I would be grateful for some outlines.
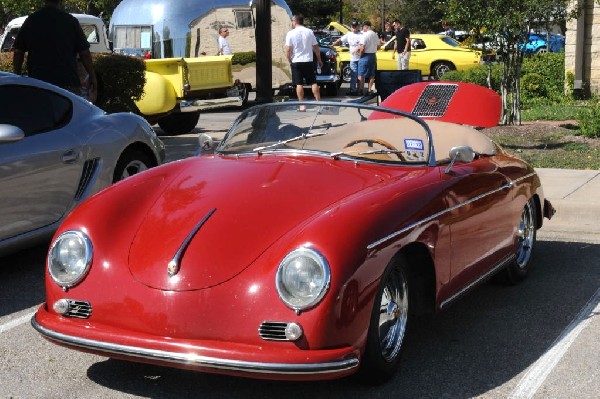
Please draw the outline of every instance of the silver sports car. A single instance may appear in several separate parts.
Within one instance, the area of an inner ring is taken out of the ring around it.
[[[126,113],[108,114],[76,95],[45,82],[8,73],[0,72],[0,254],[11,252],[49,238],[69,211],[86,198],[115,182],[162,163],[165,155],[164,145],[147,122],[137,115]]]

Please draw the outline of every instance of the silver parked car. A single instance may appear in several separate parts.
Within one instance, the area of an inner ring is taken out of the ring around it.
[[[80,97],[50,84],[38,80],[0,72],[0,254],[12,252],[50,237],[67,214],[84,199],[115,182],[162,163],[165,155],[164,145],[147,122],[139,116],[128,113],[105,114],[102,110]]]

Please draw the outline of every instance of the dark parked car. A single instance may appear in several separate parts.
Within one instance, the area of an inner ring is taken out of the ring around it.
[[[317,75],[317,81],[321,89],[321,94],[329,96],[336,96],[338,89],[341,84],[340,75],[337,69],[337,53],[334,49],[320,44],[321,59],[323,63],[321,70],[319,71],[316,59],[314,56],[314,64]]]

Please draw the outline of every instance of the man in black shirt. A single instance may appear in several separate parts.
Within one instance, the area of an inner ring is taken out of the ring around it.
[[[397,66],[399,70],[409,70],[409,62],[411,51],[411,46],[410,33],[408,29],[402,24],[400,20],[396,19],[394,22],[396,41],[395,40],[394,52],[391,58],[394,58],[395,54],[398,53]]]
[[[14,44],[13,67],[15,74],[21,74],[25,53],[27,53],[27,68],[29,76],[51,83],[78,94],[82,94],[82,85],[78,74],[77,55],[89,76],[87,84],[90,102],[95,99],[97,86],[95,73],[93,69],[91,54],[89,50],[90,46],[86,39],[78,20],[61,9],[62,0],[45,0],[45,5],[26,19],[17,36]]]

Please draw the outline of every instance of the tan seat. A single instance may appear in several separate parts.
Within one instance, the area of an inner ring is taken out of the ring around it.
[[[317,148],[331,152],[338,152],[342,151],[352,155],[358,152],[357,146],[348,147],[347,151],[343,149],[353,141],[363,139],[380,139],[389,143],[398,150],[406,151],[405,140],[422,140],[424,145],[427,146],[427,139],[424,128],[415,121],[408,118],[400,118],[396,119],[389,119],[371,120],[363,122],[351,123],[335,128],[329,134],[311,139],[304,148]],[[478,155],[493,155],[497,152],[494,143],[486,136],[472,127],[434,120],[427,121],[431,131],[437,164],[449,161],[449,151],[454,147],[467,145],[471,147]],[[397,158],[382,154],[377,157],[373,156],[368,158],[384,160],[396,160]],[[360,151],[374,150],[373,148],[362,144]],[[425,153],[429,150],[425,147]]]
[[[428,122],[432,135],[436,159],[436,163],[444,162],[449,160],[449,152],[453,147],[462,146],[470,146],[476,154],[486,156],[496,155],[496,147],[490,139],[482,133],[469,126],[461,125],[433,120]]]

